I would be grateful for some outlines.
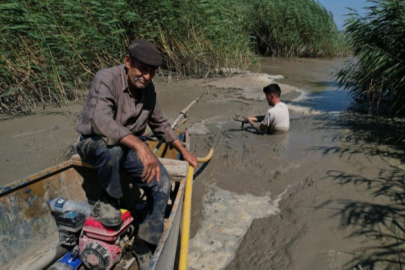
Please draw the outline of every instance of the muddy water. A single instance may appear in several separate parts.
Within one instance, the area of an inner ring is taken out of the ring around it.
[[[281,75],[285,78],[277,81],[281,83],[294,86],[305,91],[306,95],[299,100],[287,102],[290,104],[300,106],[309,107],[314,110],[326,112],[337,111],[342,111],[346,109],[351,105],[352,101],[351,97],[345,92],[338,88],[334,80],[334,75],[339,69],[343,67],[348,58],[334,59],[308,59],[304,58],[298,59],[268,58],[262,58],[260,62],[261,66],[261,72],[271,74]]]
[[[196,181],[193,197],[192,230],[189,265],[190,269],[225,269],[228,265],[232,269],[269,269],[266,262],[259,266],[254,267],[256,257],[252,254],[241,254],[238,250],[249,250],[259,243],[261,248],[277,254],[277,247],[266,246],[270,241],[267,236],[262,239],[248,237],[249,233],[260,234],[266,229],[266,223],[256,226],[255,231],[251,231],[252,222],[263,219],[272,220],[280,211],[277,204],[286,196],[287,187],[303,180],[320,168],[312,165],[323,158],[319,152],[311,151],[311,147],[336,147],[338,142],[333,142],[331,133],[323,130],[323,121],[322,112],[343,111],[351,102],[344,92],[338,91],[331,81],[330,74],[333,70],[343,64],[343,60],[309,60],[261,59],[261,74],[243,74],[220,79],[211,79],[204,81],[189,81],[194,91],[185,91],[172,84],[169,91],[163,91],[159,94],[161,98],[167,101],[165,111],[171,111],[174,105],[180,101],[186,103],[183,99],[192,100],[192,96],[204,92],[208,94],[190,112],[190,130],[193,142],[192,151],[200,156],[205,154],[212,145],[216,150],[214,158],[206,169]],[[282,90],[282,100],[286,102],[290,108],[291,118],[291,129],[289,133],[270,136],[261,136],[256,134],[249,128],[241,131],[240,124],[231,120],[236,113],[244,115],[257,115],[264,114],[268,107],[261,88],[272,82],[280,83]],[[272,260],[267,255],[266,260]]]
[[[245,74],[193,83],[193,89],[186,94],[208,92],[201,102],[192,109],[190,127],[193,142],[192,151],[201,156],[207,152],[210,146],[215,146],[215,155],[206,169],[195,181],[193,194],[192,227],[189,267],[195,269],[344,269],[358,261],[358,252],[364,252],[363,246],[379,245],[374,239],[360,237],[353,238],[357,226],[348,226],[340,215],[342,207],[354,201],[385,203],[384,199],[376,198],[365,188],[352,182],[343,185],[336,185],[336,181],[346,182],[335,175],[361,175],[369,178],[378,177],[379,172],[388,168],[379,156],[370,156],[354,142],[347,139],[352,136],[349,130],[336,124],[345,115],[344,110],[350,106],[351,98],[334,86],[330,73],[343,65],[344,60],[282,59],[261,59],[261,74]],[[256,134],[249,128],[241,130],[240,125],[232,120],[234,114],[251,115],[263,114],[268,107],[263,96],[262,87],[272,82],[280,83],[282,90],[282,99],[288,103],[291,116],[290,133],[271,136],[263,136]],[[181,96],[185,91],[171,85],[172,89],[162,96],[164,100],[168,95]]]

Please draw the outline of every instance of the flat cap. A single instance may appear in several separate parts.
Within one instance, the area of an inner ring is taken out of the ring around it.
[[[133,40],[128,48],[128,54],[135,59],[140,62],[146,65],[154,67],[158,67],[163,64],[162,63],[162,58],[159,52],[155,46],[155,45],[148,41],[146,40],[137,39]]]

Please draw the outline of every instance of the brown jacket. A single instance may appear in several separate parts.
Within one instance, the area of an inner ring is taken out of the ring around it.
[[[82,115],[77,127],[77,131],[84,135],[98,135],[103,137],[109,145],[113,145],[118,144],[121,139],[127,135],[132,133],[136,136],[141,136],[145,131],[148,124],[151,129],[158,138],[162,139],[166,142],[171,142],[177,139],[176,134],[172,131],[170,123],[164,118],[156,98],[155,86],[151,82],[146,88],[142,90],[142,96],[136,101],[129,91],[126,76],[125,65],[121,65],[98,71],[91,85],[86,103],[84,107]]]

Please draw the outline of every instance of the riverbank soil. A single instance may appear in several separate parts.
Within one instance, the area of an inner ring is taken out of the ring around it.
[[[32,115],[11,117],[2,116],[0,119],[0,169],[1,173],[0,182],[0,186],[10,183],[20,178],[30,175],[48,167],[55,165],[65,160],[68,153],[73,143],[77,140],[78,136],[75,130],[77,119],[82,107],[82,104],[73,104],[70,106],[62,108],[47,107],[44,109],[39,109]]]
[[[374,143],[378,136],[385,137],[401,130],[404,126],[402,121],[375,121],[367,116],[355,113],[342,107],[332,108],[334,101],[325,99],[331,91],[328,76],[330,67],[337,61],[323,62],[316,67],[316,61],[280,62],[262,64],[262,74],[245,73],[224,78],[203,80],[157,81],[158,98],[164,114],[173,121],[179,112],[202,93],[207,93],[189,112],[189,127],[192,141],[191,150],[198,156],[205,156],[211,146],[215,147],[214,157],[194,182],[189,265],[189,269],[400,269],[403,260],[405,211],[403,204],[405,179],[400,160],[403,152],[390,150]],[[71,107],[47,112],[39,111],[34,115],[0,121],[2,185],[25,175],[56,164],[65,154],[77,138],[74,127],[83,105],[77,104]],[[262,115],[268,107],[262,93],[262,87],[272,82],[280,82],[282,90],[282,99],[290,108],[291,123],[289,133],[269,136],[256,134],[249,126],[242,130],[240,123],[232,120],[235,114],[248,115]],[[285,69],[266,71],[266,65],[276,68],[284,65]],[[303,78],[301,82],[292,80],[294,75]],[[294,67],[300,70],[284,74]],[[326,105],[316,107],[318,102]]]

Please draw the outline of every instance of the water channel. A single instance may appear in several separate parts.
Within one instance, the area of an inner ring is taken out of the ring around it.
[[[293,105],[308,107],[316,111],[327,112],[344,111],[351,105],[353,100],[346,91],[339,89],[334,79],[334,75],[339,69],[343,67],[348,58],[330,59],[321,59],[299,58],[288,59],[282,58],[260,58],[260,71],[272,75],[281,75],[285,78],[276,81],[280,83],[294,86],[301,90],[305,93],[304,97],[294,101],[286,102]]]

